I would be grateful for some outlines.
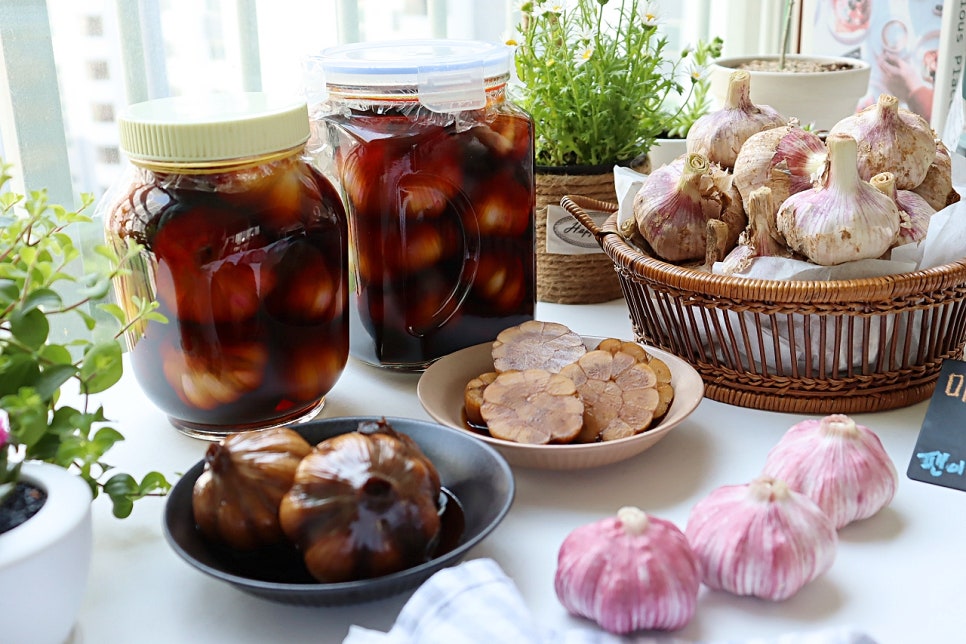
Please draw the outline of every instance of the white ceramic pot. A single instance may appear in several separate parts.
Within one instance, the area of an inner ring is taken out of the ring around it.
[[[39,644],[63,644],[71,635],[86,587],[92,551],[91,506],[92,495],[89,487],[82,479],[58,466],[42,463],[25,463],[22,469],[22,478],[45,490],[48,496],[40,511],[24,523],[0,536],[0,641]]]
[[[657,169],[667,164],[686,153],[686,140],[681,138],[660,138],[655,140],[654,144],[649,149],[648,155],[652,171]]]
[[[851,69],[823,72],[779,72],[751,71],[750,92],[752,103],[771,106],[784,116],[789,118],[796,117],[803,126],[812,123],[816,129],[827,130],[843,118],[855,113],[859,101],[867,92],[871,68],[868,62],[854,58],[789,55],[788,59],[810,59],[822,62],[846,62],[851,65]],[[716,102],[715,109],[725,102],[730,74],[741,64],[753,60],[776,60],[778,55],[755,55],[720,59],[709,67],[710,92]]]

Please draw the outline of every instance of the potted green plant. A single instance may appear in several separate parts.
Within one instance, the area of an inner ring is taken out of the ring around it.
[[[513,100],[529,112],[534,120],[537,203],[537,288],[539,300],[566,303],[588,303],[620,298],[620,286],[611,262],[577,222],[557,205],[565,194],[577,194],[610,202],[616,201],[612,167],[644,157],[665,128],[667,115],[664,111],[669,96],[688,94],[680,81],[681,52],[672,52],[656,16],[648,12],[648,4],[639,0],[577,0],[566,5],[548,0],[531,0],[521,5],[521,17],[515,40],[515,67],[519,82],[510,87]]]
[[[93,203],[90,195],[83,196],[78,210],[48,203],[46,191],[33,191],[26,197],[4,190],[11,177],[11,166],[0,161],[0,586],[9,592],[0,593],[0,612],[3,616],[3,638],[12,642],[64,642],[68,637],[83,595],[91,551],[91,499],[102,494],[112,499],[114,516],[127,517],[137,499],[166,493],[170,486],[164,475],[152,471],[138,481],[129,474],[115,472],[104,456],[124,436],[107,424],[103,407],[95,406],[91,397],[115,385],[123,374],[121,334],[127,326],[151,319],[163,321],[153,302],[139,301],[137,315],[129,320],[123,310],[109,301],[112,276],[124,270],[134,255],[119,258],[108,247],[97,247],[99,265],[89,270],[67,231],[91,220],[81,212]],[[66,337],[56,332],[70,316],[77,316],[92,333],[89,337]],[[64,402],[61,395],[67,385],[76,386],[81,403],[75,407]]]
[[[775,54],[763,54],[721,58],[711,65],[710,72],[711,93],[721,105],[727,93],[730,74],[736,69],[746,69],[750,74],[750,98],[753,103],[769,105],[788,118],[797,118],[802,125],[818,131],[827,130],[843,118],[855,112],[860,99],[866,94],[872,69],[868,62],[851,57],[790,54],[791,30],[796,0],[785,0],[785,11],[779,52]]]

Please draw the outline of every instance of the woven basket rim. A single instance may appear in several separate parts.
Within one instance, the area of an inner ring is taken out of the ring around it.
[[[692,268],[671,264],[655,258],[628,243],[617,230],[617,204],[567,196],[566,208],[579,220],[584,207],[612,213],[599,229],[591,229],[603,249],[620,268],[671,288],[731,299],[810,304],[819,303],[835,303],[878,302],[938,291],[966,284],[966,257],[936,267],[885,276],[845,280],[774,280],[718,275]]]

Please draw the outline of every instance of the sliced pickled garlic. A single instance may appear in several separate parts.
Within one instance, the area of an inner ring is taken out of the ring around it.
[[[481,414],[492,436],[505,440],[528,444],[568,443],[574,439],[580,431],[583,424],[584,405],[578,396],[574,382],[568,378],[542,369],[528,369],[520,371],[507,371],[500,373],[494,381],[484,389]]]
[[[674,395],[674,389],[671,383],[672,376],[669,368],[664,361],[650,354],[640,345],[636,343],[615,338],[606,338],[598,344],[597,349],[604,350],[614,353],[621,351],[633,355],[637,360],[646,364],[654,371],[658,382],[656,388],[659,395],[659,402],[657,407],[654,411],[654,418],[660,418],[665,414],[673,401]]]
[[[531,320],[501,331],[493,343],[491,352],[495,369],[499,372],[510,370],[541,369],[556,373],[565,366],[574,362],[587,351],[581,337],[563,324]]]
[[[656,376],[649,366],[637,360],[633,355],[619,351],[613,354],[604,350],[593,350],[580,357],[576,362],[561,369],[560,374],[569,378],[574,382],[584,406],[584,427],[576,438],[577,442],[590,442],[614,440],[641,433],[650,427],[659,401]]]
[[[267,350],[259,343],[245,343],[233,345],[222,345],[213,349],[209,348],[207,353],[187,353],[172,347],[163,348],[163,370],[167,380],[182,401],[198,409],[210,410],[237,400],[260,385],[268,358]]]
[[[498,375],[498,372],[486,372],[469,381],[464,389],[464,408],[467,421],[473,425],[478,426],[484,426],[485,422],[481,413],[481,407],[483,403],[483,392],[488,385],[492,384]]]

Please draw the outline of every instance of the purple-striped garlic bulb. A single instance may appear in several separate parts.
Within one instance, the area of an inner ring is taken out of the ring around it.
[[[883,447],[879,437],[868,427],[856,424],[848,415],[835,414],[819,419],[806,419],[792,426],[768,454],[762,474],[785,480],[789,486],[811,498],[832,520],[836,528],[841,528],[853,521],[868,518],[890,503],[897,491],[898,477],[895,466]]]
[[[738,153],[734,168],[734,182],[743,200],[748,200],[754,190],[766,186],[771,189],[776,208],[790,195],[810,188],[821,175],[827,162],[828,153],[824,142],[814,133],[801,128],[796,118],[786,125],[768,129],[757,133],[748,138]]]
[[[899,211],[900,217],[899,235],[896,245],[918,242],[926,238],[929,222],[935,210],[923,197],[913,191],[899,190],[895,187],[895,177],[893,173],[885,172],[873,176],[870,180],[871,185],[893,199]]]
[[[554,589],[562,605],[572,614],[590,619],[609,632],[623,634],[645,629],[676,630],[686,625],[694,615],[700,583],[700,570],[698,561],[682,531],[669,521],[649,515],[636,507],[621,507],[616,515],[576,528],[566,537],[559,550]]]
[[[707,113],[695,121],[689,129],[686,140],[687,152],[701,154],[717,165],[729,169],[734,167],[739,151],[750,136],[763,130],[784,125],[787,119],[770,106],[753,104],[750,97],[751,74],[746,70],[736,70],[730,73],[724,104],[721,109]]]
[[[861,179],[857,170],[857,141],[845,134],[830,134],[827,140],[829,152],[829,163],[824,176],[814,188],[793,194],[782,203],[776,217],[777,226],[790,249],[803,255],[815,264],[829,266],[864,259],[878,258],[894,245],[898,237],[901,219],[894,201]]]
[[[692,508],[685,531],[688,541],[701,562],[703,581],[710,588],[744,596],[753,596],[772,601],[782,601],[792,596],[807,584],[828,570],[834,561],[838,540],[835,528],[831,521],[811,499],[793,490],[782,480],[763,476],[743,485],[730,485],[717,488]]]
[[[930,165],[934,162],[937,148],[934,135],[927,121],[917,113],[900,107],[897,97],[886,94],[880,94],[877,103],[841,120],[830,129],[829,135],[846,134],[860,142],[858,153],[858,168],[860,177],[866,182],[879,172],[893,172],[896,176],[896,184],[899,189],[913,189],[923,182]]]
[[[633,213],[639,232],[657,257],[669,262],[682,262],[704,258],[707,247],[706,225],[709,219],[722,219],[729,227],[732,247],[747,222],[740,206],[740,199],[729,174],[709,162],[707,158],[699,154],[687,154],[647,176],[633,200]]]

